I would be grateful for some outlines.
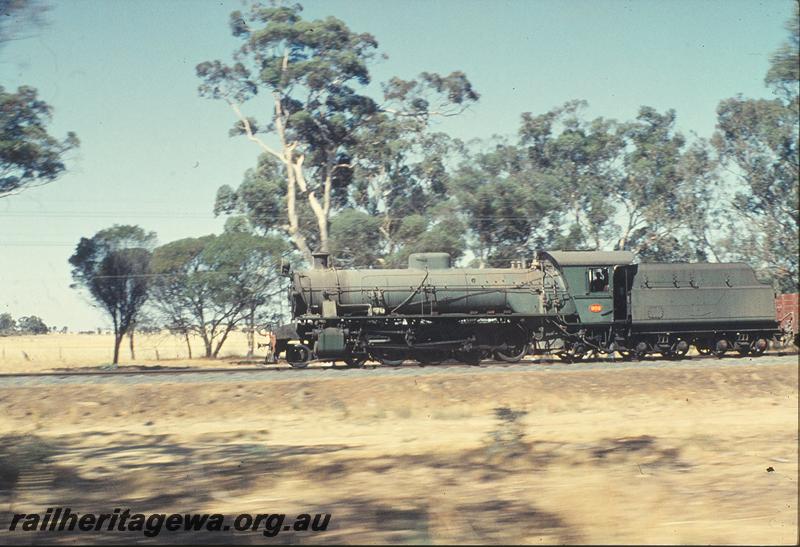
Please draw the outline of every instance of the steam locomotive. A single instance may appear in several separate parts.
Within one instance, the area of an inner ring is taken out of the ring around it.
[[[752,268],[745,264],[635,263],[631,252],[540,251],[530,259],[513,260],[509,268],[454,268],[447,253],[416,253],[409,256],[407,269],[339,269],[332,266],[328,253],[315,253],[313,269],[286,273],[291,277],[290,297],[293,322],[277,329],[275,354],[285,352],[286,359],[293,367],[303,367],[313,360],[342,361],[351,366],[360,366],[369,358],[386,365],[398,365],[410,359],[426,364],[436,364],[451,358],[474,366],[487,357],[515,363],[528,354],[553,354],[570,363],[590,355],[617,353],[627,360],[654,354],[680,359],[693,345],[702,354],[724,355],[728,351],[757,356],[766,350],[770,340],[784,335],[775,317],[773,288],[758,281]]]

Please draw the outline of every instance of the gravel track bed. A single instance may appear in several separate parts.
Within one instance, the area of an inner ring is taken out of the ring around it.
[[[486,361],[479,366],[469,366],[457,363],[427,366],[408,364],[396,367],[370,365],[361,369],[351,369],[343,367],[313,366],[305,369],[275,368],[218,371],[160,371],[156,374],[140,371],[122,372],[105,374],[19,376],[0,376],[0,388],[26,387],[39,385],[126,384],[216,383],[221,382],[274,381],[293,381],[309,379],[325,379],[357,377],[397,377],[466,374],[527,373],[539,374],[554,371],[580,372],[587,370],[651,369],[672,368],[762,366],[798,363],[798,354],[774,354],[757,357],[727,357],[720,359],[709,357],[692,357],[677,361],[667,360],[648,360],[633,362],[606,360],[589,361],[577,364],[569,364],[548,359],[525,361],[515,364]]]

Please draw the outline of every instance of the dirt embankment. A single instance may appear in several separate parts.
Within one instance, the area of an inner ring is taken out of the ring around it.
[[[243,512],[332,512],[331,528],[322,535],[282,534],[270,541],[289,542],[692,543],[796,543],[797,534],[798,365],[775,365],[627,370],[590,370],[333,379],[264,381],[250,383],[68,386],[0,389],[0,495],[10,512],[42,511],[53,505],[68,505],[76,511],[103,512],[126,506],[142,512],[217,512],[233,515]],[[263,543],[263,535],[197,536],[161,533],[158,542],[223,541]],[[0,542],[71,542],[75,537],[53,534],[14,536],[0,531]],[[132,541],[128,534],[80,536],[82,541]]]

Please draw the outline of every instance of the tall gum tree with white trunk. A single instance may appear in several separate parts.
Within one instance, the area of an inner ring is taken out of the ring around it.
[[[369,64],[376,60],[378,44],[372,34],[352,32],[345,23],[334,17],[309,21],[301,17],[302,6],[268,6],[253,4],[246,14],[236,10],[230,17],[230,30],[242,43],[228,63],[217,60],[200,63],[195,70],[202,82],[198,90],[202,96],[226,101],[237,119],[231,134],[245,136],[276,162],[281,169],[284,214],[272,226],[287,235],[306,261],[311,261],[312,243],[324,251],[329,250],[331,216],[336,206],[334,196],[336,188],[350,184],[358,171],[367,172],[366,165],[378,160],[373,146],[364,146],[387,123],[404,123],[404,135],[424,129],[432,116],[448,116],[458,114],[479,98],[466,77],[461,71],[442,76],[424,72],[415,80],[391,79],[382,86],[382,97],[371,97]],[[245,112],[248,108],[268,115],[268,122],[262,123]],[[314,221],[311,226],[303,223],[303,208],[309,209]]]

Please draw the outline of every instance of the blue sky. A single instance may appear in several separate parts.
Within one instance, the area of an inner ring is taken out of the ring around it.
[[[181,0],[76,0],[54,4],[47,25],[28,38],[11,42],[0,49],[0,84],[8,88],[31,84],[54,109],[53,134],[76,131],[83,144],[69,162],[70,172],[51,185],[0,200],[0,313],[41,315],[48,324],[84,330],[109,323],[79,292],[71,288],[67,260],[79,239],[115,223],[135,223],[158,233],[160,242],[220,231],[222,222],[211,214],[216,189],[223,184],[238,185],[243,171],[254,164],[258,151],[251,142],[226,136],[234,117],[224,103],[198,98],[194,67],[199,61],[228,58],[238,42],[228,34],[227,15],[242,4],[238,1]],[[677,110],[679,129],[710,138],[719,100],[739,94],[753,97],[770,95],[763,84],[771,53],[787,38],[783,24],[792,13],[792,0],[659,1],[411,0],[305,1],[305,17],[338,16],[358,31],[373,33],[389,58],[373,68],[375,82],[397,75],[408,79],[423,71],[464,70],[482,97],[478,105],[460,117],[443,122],[439,129],[466,140],[516,132],[521,112],[541,113],[572,98],[588,99],[587,115],[631,120],[642,104]]]

